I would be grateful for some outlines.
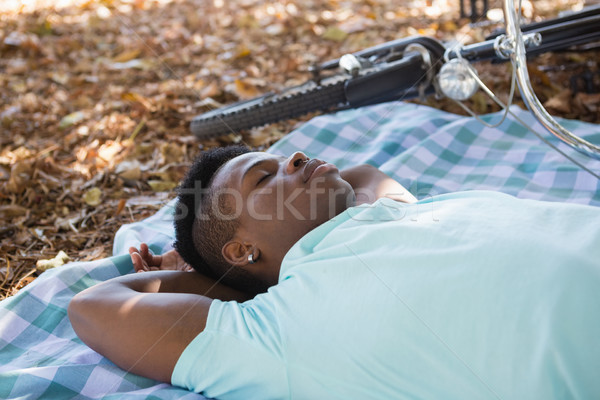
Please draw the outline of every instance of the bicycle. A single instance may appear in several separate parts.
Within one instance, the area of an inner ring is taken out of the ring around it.
[[[600,40],[600,6],[590,7],[566,16],[522,26],[513,0],[504,0],[505,30],[495,33],[481,42],[461,47],[448,47],[431,37],[417,36],[399,39],[343,56],[311,68],[312,78],[301,85],[285,89],[279,93],[269,93],[256,98],[231,104],[197,116],[191,122],[191,131],[199,138],[205,139],[300,116],[315,111],[335,111],[402,99],[410,99],[434,94],[447,97],[459,102],[466,100],[481,88],[505,110],[505,115],[510,112],[508,106],[499,100],[478,77],[471,63],[484,60],[511,61],[513,68],[509,106],[517,82],[525,104],[545,128],[560,139],[583,154],[600,160],[600,147],[572,134],[554,120],[539,101],[532,89],[526,66],[526,56],[561,50]],[[534,132],[541,140],[549,142]]]

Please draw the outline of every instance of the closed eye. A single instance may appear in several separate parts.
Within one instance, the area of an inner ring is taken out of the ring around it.
[[[257,186],[267,179],[267,178],[271,176],[273,174],[266,174],[262,176],[257,183]]]

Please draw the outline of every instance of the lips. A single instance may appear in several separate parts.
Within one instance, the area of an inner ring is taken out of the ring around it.
[[[326,162],[321,160],[315,159],[311,159],[311,160],[307,162],[304,168],[303,173],[303,181],[306,183],[310,178],[314,172],[317,167],[326,163]]]

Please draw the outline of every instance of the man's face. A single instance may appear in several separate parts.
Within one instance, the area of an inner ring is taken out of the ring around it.
[[[253,152],[236,157],[225,164],[215,176],[212,187],[217,196],[226,196],[235,216],[239,216],[240,227],[255,235],[257,239],[268,237],[272,241],[296,241],[315,227],[325,222],[341,212],[354,203],[354,193],[350,184],[342,179],[336,166],[317,159],[309,160],[303,153],[298,152],[287,158],[259,152]]]

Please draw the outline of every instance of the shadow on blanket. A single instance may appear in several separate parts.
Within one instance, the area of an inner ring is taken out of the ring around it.
[[[484,189],[501,191],[522,198],[600,205],[600,182],[549,148],[536,137],[510,118],[497,129],[487,128],[471,118],[460,117],[423,106],[394,102],[316,118],[283,139],[268,151],[277,154],[289,154],[300,149],[308,155],[333,162],[341,168],[362,163],[373,164],[395,178],[419,198],[460,190]],[[173,207],[171,202],[153,216],[143,221],[122,227],[116,235],[112,257],[91,262],[75,262],[45,273],[15,296],[0,302],[0,398],[10,399],[23,398],[121,398],[202,399],[200,395],[125,372],[83,344],[75,335],[66,314],[67,305],[74,294],[101,281],[132,272],[132,267],[127,251],[129,246],[147,242],[155,253],[161,253],[171,248]],[[600,143],[600,130],[598,126],[575,121],[563,121],[568,128],[595,143]],[[558,145],[569,154],[580,160],[590,169],[600,173],[600,161],[589,160],[560,144]],[[529,114],[514,107],[519,116],[542,131]],[[489,123],[499,119],[499,113],[484,117]]]

